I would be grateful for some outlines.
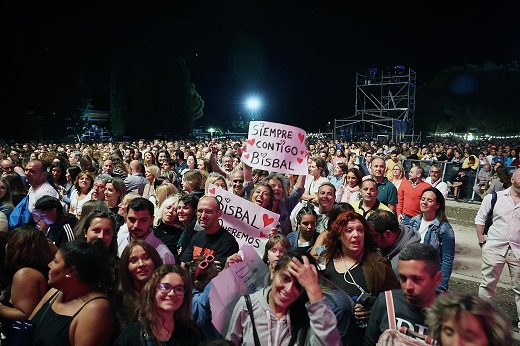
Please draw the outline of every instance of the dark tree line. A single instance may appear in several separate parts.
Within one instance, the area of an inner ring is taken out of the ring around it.
[[[446,132],[503,133],[512,133],[520,131],[520,124],[517,120],[520,113],[520,104],[518,100],[518,87],[520,83],[520,65],[515,61],[508,64],[498,65],[488,62],[480,66],[467,64],[461,67],[453,67],[443,70],[431,80],[417,89],[415,127],[423,132]]]

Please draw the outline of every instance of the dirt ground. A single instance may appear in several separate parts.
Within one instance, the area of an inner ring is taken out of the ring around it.
[[[450,279],[449,287],[451,292],[469,292],[477,295],[481,276],[480,270],[481,262],[481,255],[475,231],[474,219],[479,207],[479,204],[463,203],[459,203],[448,200],[446,210],[448,218],[454,230],[456,241],[456,251],[453,270],[453,275]],[[520,335],[517,327],[518,323],[518,316],[514,300],[514,292],[512,291],[511,280],[506,266],[502,275],[499,286],[497,290],[494,303],[503,311],[508,315],[512,323],[515,339],[513,345],[520,346]]]

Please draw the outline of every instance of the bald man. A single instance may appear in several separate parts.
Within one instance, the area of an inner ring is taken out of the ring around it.
[[[124,180],[127,193],[132,192],[136,193],[142,196],[144,191],[144,187],[148,184],[148,182],[141,172],[142,171],[142,167],[141,163],[137,160],[130,161],[129,168],[130,173]]]

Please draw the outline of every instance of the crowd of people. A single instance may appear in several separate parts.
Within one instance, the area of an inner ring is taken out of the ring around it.
[[[520,205],[520,160],[517,146],[440,141],[425,145],[316,139],[308,141],[308,174],[300,176],[252,168],[241,162],[242,140],[167,140],[97,143],[4,143],[0,147],[0,248],[2,252],[0,315],[2,339],[15,339],[15,321],[32,320],[35,345],[238,345],[374,345],[391,330],[404,326],[414,333],[431,336],[440,345],[459,345],[478,337],[481,345],[510,345],[512,334],[511,322],[492,302],[498,280],[507,262],[515,286],[517,310],[520,318],[520,221],[516,210]],[[243,261],[236,238],[218,223],[223,211],[217,199],[206,194],[211,183],[279,215],[279,223],[269,234],[263,259],[269,271],[261,289],[240,299],[234,307],[228,330],[217,330],[212,322],[210,292],[213,279],[233,263]],[[448,291],[455,253],[455,236],[446,214],[446,198],[459,199],[460,191],[472,173],[476,178],[473,189],[483,200],[475,221],[479,244],[483,253],[483,278],[478,297]],[[442,175],[448,162],[458,173],[448,180]],[[390,304],[395,306],[393,317],[388,313]]]

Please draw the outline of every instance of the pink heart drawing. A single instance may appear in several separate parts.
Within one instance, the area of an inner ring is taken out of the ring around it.
[[[247,143],[251,146],[253,146],[256,140],[254,137],[253,139],[249,140],[247,140]]]
[[[209,188],[209,192],[212,194],[215,194],[215,188],[211,188],[210,190]]]
[[[267,237],[265,233],[261,232],[260,233],[260,237],[263,238]]]
[[[301,132],[300,134],[299,132],[298,137],[301,143],[303,143],[303,142],[305,138],[305,137]]]
[[[268,218],[270,217],[266,214],[264,214],[263,217],[264,227],[266,227],[272,223],[274,222],[274,218]]]
[[[243,155],[245,156],[244,157],[247,159],[249,158],[250,154],[248,153]]]
[[[300,165],[303,161],[303,159],[299,158],[297,158],[298,163],[300,163]]]
[[[299,152],[302,154],[300,155],[304,155],[305,153],[305,151],[303,150]]]

